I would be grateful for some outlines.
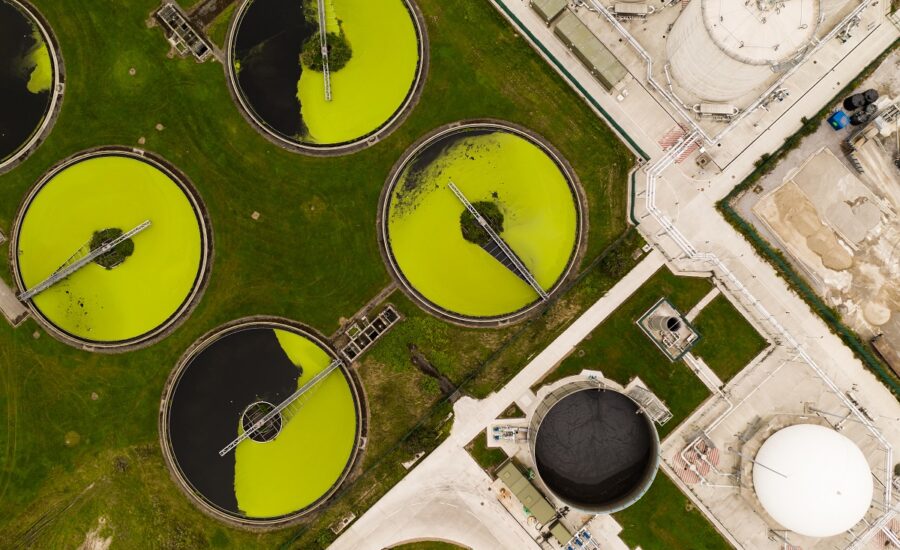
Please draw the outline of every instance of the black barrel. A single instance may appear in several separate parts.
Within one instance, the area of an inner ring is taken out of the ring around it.
[[[875,102],[879,97],[878,92],[874,89],[870,89],[863,92],[864,99],[866,104],[871,104]]]
[[[864,94],[858,93],[850,96],[845,99],[843,103],[843,106],[846,111],[852,111],[857,109],[861,107],[865,104],[865,98]]]

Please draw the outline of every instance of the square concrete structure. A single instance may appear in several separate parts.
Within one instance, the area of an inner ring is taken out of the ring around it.
[[[641,329],[656,345],[671,362],[679,360],[696,344],[700,337],[694,328],[674,306],[665,298],[660,298],[653,306],[638,319],[636,323]]]
[[[552,23],[565,9],[567,4],[566,0],[531,0],[530,5],[533,11],[548,25]]]
[[[587,26],[571,11],[567,11],[558,22],[555,29],[555,33],[560,39],[576,56],[607,91],[611,90],[628,75],[625,67]]]

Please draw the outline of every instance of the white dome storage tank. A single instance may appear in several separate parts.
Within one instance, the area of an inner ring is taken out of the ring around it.
[[[800,424],[782,429],[767,439],[757,453],[753,467],[753,483],[756,494],[765,511],[782,526],[798,534],[811,537],[831,537],[847,531],[862,520],[871,505],[873,497],[872,473],[864,454],[850,439],[834,430],[820,425]]]
[[[772,75],[772,66],[792,59],[803,51],[814,36],[820,12],[820,0],[692,0],[676,21],[667,39],[666,50],[671,73],[678,84],[703,100],[714,102],[726,102],[743,96],[762,84]]]

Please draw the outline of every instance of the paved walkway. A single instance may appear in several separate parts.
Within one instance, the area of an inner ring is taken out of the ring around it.
[[[519,396],[530,392],[530,387],[569,354],[577,344],[614,311],[664,264],[662,255],[654,250],[603,297],[595,303],[526,366],[500,391],[483,400],[464,397],[454,405],[454,424],[449,437],[349,528],[333,545],[332,549],[379,549],[410,541],[432,538],[462,544],[476,550],[523,549],[539,547],[489,491],[490,479],[464,450],[464,446],[478,435]]]
[[[694,320],[705,307],[721,293],[718,287],[715,287],[705,296],[685,315],[685,319],[689,322],[693,322]]]
[[[13,326],[17,326],[28,316],[28,311],[21,302],[17,299],[14,291],[0,278],[0,310],[2,310],[4,316]]]

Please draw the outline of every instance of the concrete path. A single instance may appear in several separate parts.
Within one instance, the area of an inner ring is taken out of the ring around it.
[[[483,400],[464,397],[454,405],[454,423],[449,437],[360,518],[332,545],[332,549],[382,549],[404,542],[425,539],[437,539],[464,545],[477,550],[523,549],[539,547],[489,491],[490,479],[470,457],[463,447],[478,435],[517,398],[530,392],[530,387],[569,354],[579,342],[600,324],[664,264],[662,255],[654,250],[607,293],[586,311],[526,366],[500,391]]]
[[[21,302],[17,299],[14,291],[0,278],[0,309],[7,320],[14,327],[19,325],[28,315],[28,311]]]
[[[685,318],[688,322],[692,322],[707,305],[721,293],[718,287],[715,287],[705,296],[685,315]]]

